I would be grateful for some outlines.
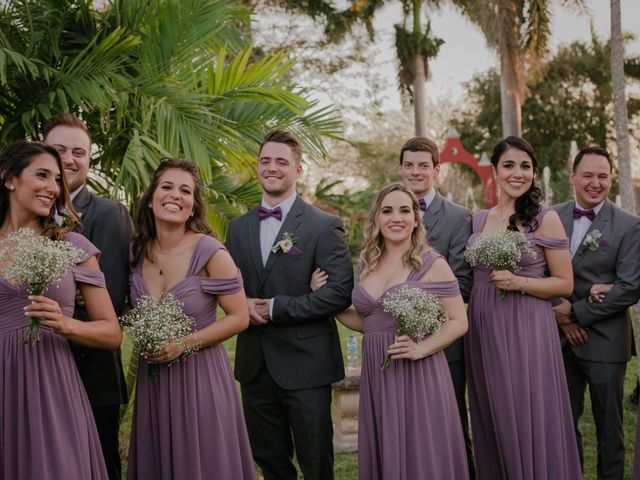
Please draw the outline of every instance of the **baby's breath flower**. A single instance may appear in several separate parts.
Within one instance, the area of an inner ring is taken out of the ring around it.
[[[397,332],[398,336],[407,335],[415,342],[419,344],[426,335],[437,333],[442,325],[447,321],[447,315],[443,308],[439,297],[434,294],[426,292],[419,288],[413,288],[405,285],[398,289],[383,295],[382,304],[385,312],[390,313],[396,321]],[[388,354],[380,368],[381,372],[386,370],[391,362]]]
[[[68,241],[62,240],[54,240],[41,236],[37,236],[31,228],[21,228],[16,232],[9,235],[0,242],[0,263],[9,262],[2,272],[3,277],[17,286],[24,286],[29,295],[42,295],[47,288],[64,277],[68,270],[87,254]],[[32,344],[41,341],[39,319],[31,317],[23,335],[23,343],[29,342],[32,332],[36,333]]]
[[[510,270],[514,272],[519,270],[519,265],[523,253],[535,258],[537,254],[532,248],[531,242],[520,232],[509,230],[496,230],[486,235],[479,236],[471,247],[467,248],[464,255],[466,260],[472,267],[483,266],[495,271],[500,270]],[[500,289],[500,298],[504,299],[505,292]]]
[[[149,296],[142,296],[135,307],[120,318],[120,323],[127,327],[127,333],[132,339],[134,345],[141,354],[158,351],[168,342],[182,343],[184,338],[192,332],[195,320],[183,312],[183,303],[170,293],[166,293],[158,299]],[[184,351],[182,357],[196,353],[199,345],[194,345]],[[153,365],[149,365],[149,373],[154,374],[156,370]],[[171,365],[179,360],[177,359],[168,364]]]

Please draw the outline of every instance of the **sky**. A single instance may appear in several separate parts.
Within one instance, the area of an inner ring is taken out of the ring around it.
[[[457,99],[463,94],[463,82],[470,80],[474,74],[486,71],[490,67],[498,66],[498,56],[488,48],[481,32],[458,12],[448,6],[432,15],[431,24],[434,35],[445,40],[436,59],[430,61],[431,75],[428,85],[428,95],[434,101],[447,97]],[[553,7],[550,48],[553,53],[559,45],[568,44],[576,40],[587,40],[591,39],[590,24],[591,20],[599,36],[607,39],[610,35],[610,2],[606,0],[586,0],[589,16],[561,7],[558,0]],[[393,24],[398,22],[401,17],[401,7],[397,4],[386,8],[376,16],[375,25],[381,56],[377,61],[382,75],[391,79],[392,87],[385,92],[387,97],[385,107],[392,109],[399,108],[399,99],[395,85],[396,66]],[[621,0],[623,31],[635,34],[637,38],[626,47],[625,57],[640,56],[640,0]]]

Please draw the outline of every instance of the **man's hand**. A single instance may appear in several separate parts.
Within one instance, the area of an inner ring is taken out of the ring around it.
[[[556,321],[559,326],[567,325],[572,322],[571,315],[571,303],[566,299],[562,298],[561,303],[553,307],[553,311],[556,318]]]
[[[566,324],[561,324],[560,327],[565,335],[571,346],[582,345],[586,343],[588,339],[587,331],[576,322]]]
[[[250,325],[258,326],[267,324],[269,320],[269,301],[265,299],[247,298],[247,303],[249,311],[250,321]],[[263,314],[266,307],[266,315]]]

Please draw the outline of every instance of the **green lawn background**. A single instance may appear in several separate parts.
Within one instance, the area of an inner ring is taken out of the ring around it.
[[[636,358],[634,357],[628,365],[624,392],[625,396],[623,405],[624,411],[623,424],[625,436],[626,454],[625,480],[632,478],[632,470],[635,439],[636,415],[636,406],[629,401],[629,397],[635,385],[636,371]],[[595,426],[591,412],[591,406],[588,392],[585,397],[585,411],[581,423],[581,428],[583,435],[585,462],[585,480],[597,480],[596,469],[596,449]],[[335,480],[353,480],[357,478],[357,457],[355,453],[337,453],[335,457]],[[130,395],[130,406],[127,410],[122,422],[120,435],[122,452],[127,452],[129,434],[131,426],[131,419],[133,395]],[[338,323],[344,359],[346,359],[346,341],[350,331]],[[232,364],[234,360],[236,337],[232,337],[224,343]],[[131,344],[125,339],[123,346],[123,356],[126,371],[128,359],[130,358]],[[123,472],[126,472],[126,460],[123,464]],[[357,333],[360,345],[361,335]]]

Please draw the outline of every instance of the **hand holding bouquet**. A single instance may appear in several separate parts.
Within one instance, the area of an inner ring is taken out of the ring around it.
[[[135,347],[142,354],[159,352],[168,342],[174,342],[180,345],[184,343],[184,337],[192,333],[195,320],[183,312],[183,304],[171,293],[162,295],[159,299],[148,296],[142,296],[135,307],[120,318],[120,323],[127,327],[127,334],[131,336]],[[182,356],[196,353],[198,348],[194,345],[183,350]],[[150,364],[148,371],[152,375],[157,374],[157,364]],[[180,357],[170,360],[169,366],[178,361]]]
[[[382,299],[384,311],[390,313],[396,321],[398,336],[408,335],[414,342],[420,343],[426,335],[437,333],[442,325],[447,321],[447,316],[438,297],[419,288],[414,288],[404,285],[399,289],[385,294]],[[391,358],[389,353],[380,367],[381,373],[389,368]]]
[[[535,258],[536,253],[532,248],[531,244],[521,232],[509,230],[496,230],[486,235],[479,236],[471,247],[467,248],[464,255],[466,260],[472,267],[483,266],[495,271],[504,270],[509,270],[514,272],[519,270],[519,265],[523,252]],[[504,300],[506,292],[500,288],[500,299]]]
[[[16,232],[7,236],[0,244],[0,264],[8,262],[2,273],[3,277],[17,286],[24,286],[30,296],[40,296],[52,285],[65,276],[68,270],[86,255],[83,251],[68,241],[62,240],[54,240],[38,235],[30,228],[21,228]],[[39,318],[30,317],[28,326],[25,328],[22,340],[26,344],[31,340],[32,332],[34,334],[32,345],[41,341]]]

